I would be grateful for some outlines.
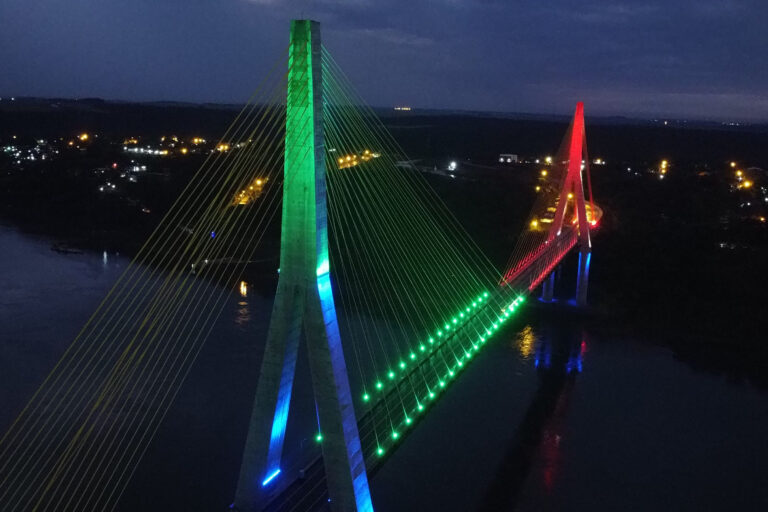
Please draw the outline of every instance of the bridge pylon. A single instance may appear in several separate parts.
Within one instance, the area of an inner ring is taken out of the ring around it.
[[[585,126],[583,112],[583,103],[578,101],[571,126],[566,162],[567,168],[562,179],[562,185],[554,219],[548,234],[547,243],[551,242],[560,235],[564,226],[566,212],[570,196],[574,201],[577,218],[577,224],[579,236],[579,244],[582,251],[591,249],[590,230],[590,224],[587,214],[582,174],[585,168],[586,148]]]
[[[308,349],[311,375],[322,439],[322,450],[331,509],[335,512],[359,511],[373,512],[370,493],[344,357],[332,291],[327,232],[326,178],[323,121],[322,55],[319,22],[307,20],[293,20],[291,28],[286,118],[280,273],[274,305],[233,507],[242,512],[252,512],[261,508],[281,476],[280,467],[299,344],[302,333]]]
[[[591,251],[590,222],[587,213],[583,181],[583,173],[589,163],[587,154],[583,102],[578,102],[571,125],[567,152],[566,171],[562,179],[562,185],[554,219],[547,238],[547,243],[551,242],[561,234],[569,201],[572,197],[574,204],[577,222],[579,251],[579,263],[577,280],[576,303],[580,306],[585,306],[587,302],[587,288]]]

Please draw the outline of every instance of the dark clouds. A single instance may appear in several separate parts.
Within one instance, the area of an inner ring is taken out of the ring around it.
[[[599,114],[659,115],[728,119],[768,119],[768,31],[768,3],[763,0],[346,0],[299,1],[295,0],[81,0],[67,3],[56,0],[2,0],[0,7],[0,95],[93,96],[137,100],[244,101],[262,74],[286,48],[289,19],[303,16],[322,20],[324,41],[365,98],[374,105],[405,103],[422,107],[566,113],[578,99],[586,101],[588,112]]]

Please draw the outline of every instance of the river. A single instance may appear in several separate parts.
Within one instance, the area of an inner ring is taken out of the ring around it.
[[[536,305],[488,345],[406,439],[371,481],[375,509],[384,511],[557,510],[693,510],[768,509],[768,442],[768,391],[692,368],[660,345],[614,328],[609,336],[590,319]],[[271,303],[270,297],[249,289],[245,295],[234,293],[181,392],[118,507],[125,511],[184,510],[226,510],[234,489]],[[51,250],[51,241],[0,224],[0,430],[7,428],[128,263],[117,254],[61,254]],[[297,411],[312,401],[306,385],[297,384]],[[294,444],[301,446],[313,432],[309,431]],[[300,361],[298,371],[306,370],[306,361]]]

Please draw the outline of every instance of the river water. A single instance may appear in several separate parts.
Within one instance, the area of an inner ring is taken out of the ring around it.
[[[533,307],[488,345],[406,439],[371,481],[375,509],[380,511],[687,510],[768,509],[768,392],[712,374],[699,372],[674,358],[671,351],[625,332],[606,334],[579,316],[551,312],[550,306]],[[233,494],[271,303],[269,296],[250,289],[245,296],[234,293],[165,422],[150,447],[118,509],[128,511],[181,510],[224,511]],[[116,254],[62,254],[51,251],[51,240],[22,233],[12,227],[0,226],[0,427],[4,432],[128,263]],[[301,413],[312,400],[306,385],[297,382],[296,409]],[[294,428],[294,450],[308,442],[312,433],[300,424]],[[306,361],[299,360],[298,375],[306,369]]]

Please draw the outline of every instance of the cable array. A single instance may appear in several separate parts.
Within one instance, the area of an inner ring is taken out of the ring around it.
[[[173,400],[243,270],[253,256],[279,206],[281,181],[291,179],[291,169],[283,170],[285,115],[284,100],[286,76],[285,61],[281,58],[220,140],[229,143],[230,151],[215,151],[209,156],[32,398],[0,441],[0,507],[3,511],[40,510],[106,510],[113,509]],[[243,191],[261,189],[248,195],[252,200],[244,200]]]
[[[379,457],[407,430],[487,339],[522,301],[520,294],[508,287],[497,287],[501,274],[488,260],[401,149],[372,110],[364,104],[328,51],[323,51],[324,110],[331,253],[331,261],[344,322],[345,347],[352,352],[355,369],[353,383],[358,389],[363,447]]]
[[[549,251],[546,241],[550,233],[550,228],[567,172],[569,143],[573,127],[572,121],[558,150],[550,162],[539,171],[539,175],[535,186],[536,198],[519,236],[507,262],[504,273],[505,278],[513,277],[525,270],[528,265],[538,260],[542,255],[543,251]],[[567,212],[573,212],[573,208],[569,204],[566,213],[566,219],[570,218]],[[566,226],[564,231],[570,231],[570,226]]]

